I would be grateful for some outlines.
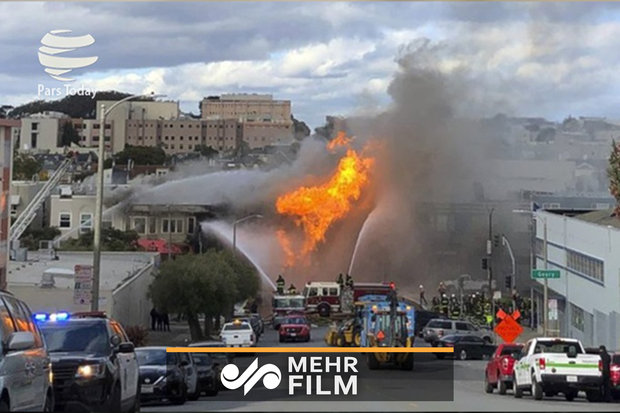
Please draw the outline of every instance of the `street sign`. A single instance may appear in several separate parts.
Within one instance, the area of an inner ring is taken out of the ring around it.
[[[558,270],[548,270],[534,269],[536,270],[532,270],[531,277],[531,278],[536,279],[559,279],[560,277],[560,271]]]
[[[519,335],[523,332],[523,328],[520,325],[516,320],[520,317],[520,313],[517,309],[511,314],[506,313],[500,309],[495,315],[502,320],[500,323],[498,323],[494,330],[505,342],[510,343],[514,342]]]
[[[493,295],[493,299],[496,300],[500,300],[502,297],[502,295],[501,291],[494,291]]]
[[[75,270],[74,298],[74,304],[90,304],[92,300],[93,270],[92,265],[75,265],[74,272]]]

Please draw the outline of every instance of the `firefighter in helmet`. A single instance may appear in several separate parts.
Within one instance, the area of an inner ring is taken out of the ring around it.
[[[444,294],[446,293],[442,294],[440,302],[440,312],[446,316],[450,315],[449,314],[449,300],[446,294]]]
[[[339,285],[341,289],[344,285],[343,274],[341,273],[339,273],[337,280],[338,285],[339,283]]]
[[[450,299],[450,314],[451,318],[455,319],[459,319],[460,317],[460,304],[455,294],[452,294],[451,298]]]
[[[297,294],[297,291],[295,285],[291,283],[287,291],[287,292],[289,295],[293,295]]]
[[[277,292],[279,295],[283,295],[284,293],[285,281],[282,275],[280,273],[276,282],[277,288]]]
[[[431,306],[433,312],[439,312],[440,310],[440,302],[438,297],[436,296],[432,298],[432,302]]]

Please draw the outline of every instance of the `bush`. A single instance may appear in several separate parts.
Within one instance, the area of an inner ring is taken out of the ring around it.
[[[148,340],[148,331],[145,327],[138,325],[128,326],[125,329],[130,341],[134,344],[135,347],[139,347],[147,345]]]

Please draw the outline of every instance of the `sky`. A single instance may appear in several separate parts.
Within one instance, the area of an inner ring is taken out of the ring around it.
[[[293,114],[313,128],[324,124],[326,115],[353,115],[385,109],[392,103],[387,90],[398,68],[397,60],[413,44],[427,38],[439,59],[438,71],[463,76],[479,93],[475,116],[491,116],[500,112],[517,116],[540,116],[560,120],[569,115],[620,117],[616,113],[620,103],[620,3],[551,3],[349,2],[131,2],[62,3],[58,2],[0,2],[0,104],[18,105],[37,99],[38,86],[64,88],[65,82],[54,80],[44,72],[36,54],[42,37],[50,30],[69,29],[76,35],[91,34],[96,43],[74,52],[73,56],[99,56],[97,63],[74,71],[72,85],[136,93],[157,92],[180,102],[182,110],[198,114],[202,97],[224,93],[269,93],[278,99],[291,99]]]

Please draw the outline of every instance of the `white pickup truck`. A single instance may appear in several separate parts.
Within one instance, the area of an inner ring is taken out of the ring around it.
[[[518,398],[522,397],[523,391],[529,391],[536,400],[542,399],[543,395],[550,396],[563,393],[567,401],[572,401],[577,395],[579,391],[585,391],[588,401],[596,401],[600,399],[600,388],[602,381],[602,365],[600,356],[586,354],[580,340],[566,338],[535,338],[526,343],[521,353],[517,355],[518,360],[514,367],[514,396]]]
[[[237,320],[224,324],[220,333],[220,340],[228,347],[248,347],[256,345],[256,336],[251,326],[248,322]]]

